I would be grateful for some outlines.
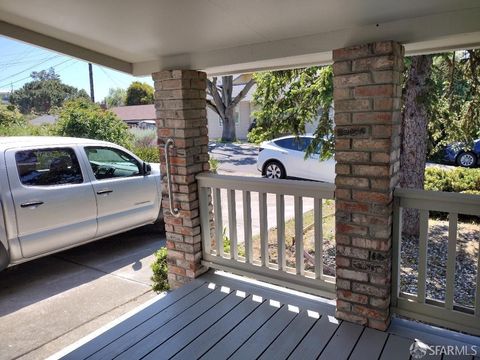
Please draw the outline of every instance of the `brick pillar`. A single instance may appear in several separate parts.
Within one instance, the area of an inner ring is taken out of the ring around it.
[[[333,50],[335,125],[336,142],[335,146],[336,170],[336,237],[337,317],[384,331],[388,327],[390,319],[389,311],[391,284],[393,188],[398,184],[401,116],[401,73],[403,66],[403,46],[395,42],[389,41]]]
[[[162,187],[163,200],[162,207],[164,216],[168,254],[168,279],[171,287],[175,288],[184,284],[202,273],[207,269],[201,265],[201,238],[198,195],[195,177],[198,173],[209,170],[208,157],[208,144],[206,106],[206,73],[187,70],[171,70],[152,74],[155,86],[155,103],[159,144],[161,157]],[[175,149],[170,150],[172,187],[174,204],[180,211],[180,217],[172,216],[169,209],[169,200],[167,186],[165,159],[163,147],[165,141],[169,138],[173,138],[175,142]]]

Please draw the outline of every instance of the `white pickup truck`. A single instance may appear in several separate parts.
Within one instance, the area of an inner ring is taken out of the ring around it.
[[[55,137],[0,137],[0,270],[29,260],[158,221],[161,203],[161,187],[160,172],[158,166],[154,169],[129,151],[119,146],[108,142],[77,138]]]

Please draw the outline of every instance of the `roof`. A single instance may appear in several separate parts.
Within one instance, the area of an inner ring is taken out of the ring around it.
[[[88,144],[116,146],[117,145],[104,141],[83,138],[63,137],[40,136],[11,136],[7,137],[0,137],[0,151],[4,151],[7,149],[14,147],[46,146],[51,146],[75,144]]]
[[[127,106],[113,107],[108,110],[113,112],[123,120],[127,122],[132,121],[155,120],[156,116],[155,108],[153,104],[147,105],[139,105]]]
[[[330,63],[333,49],[385,40],[394,40],[406,44],[406,54],[428,53],[480,46],[480,2],[476,0],[366,0],[362,1],[342,0],[285,0],[281,1],[269,0],[190,0],[178,1],[156,0],[131,1],[25,0],[2,0],[0,4],[0,34],[47,48],[98,64],[136,75],[149,75],[154,72],[169,69],[192,69],[205,70],[210,75],[242,73],[275,68],[287,68]]]

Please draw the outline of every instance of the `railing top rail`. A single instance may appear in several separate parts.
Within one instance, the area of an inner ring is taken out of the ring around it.
[[[196,176],[199,187],[206,187],[223,188],[235,190],[251,191],[297,196],[302,196],[327,199],[334,199],[335,184],[321,183],[312,181],[292,180],[272,179],[238,176],[222,175],[207,173],[203,173]]]
[[[394,196],[400,200],[400,205],[403,207],[408,207],[420,209],[450,212],[472,215],[480,215],[480,195],[456,193],[451,192],[429,191],[417,189],[399,188],[394,189]]]

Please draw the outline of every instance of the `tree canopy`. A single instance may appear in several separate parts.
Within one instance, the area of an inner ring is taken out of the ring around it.
[[[126,125],[117,115],[110,111],[104,110],[98,105],[93,103],[88,99],[79,99],[67,101],[59,113],[59,120],[57,124],[57,133],[61,136],[68,136],[95,139],[109,141],[124,146],[129,146],[131,142],[131,136]]]
[[[333,100],[333,72],[330,66],[323,67],[316,66],[308,68],[257,73],[253,76],[258,86],[253,96],[254,102],[258,110],[253,113],[257,121],[257,125],[248,135],[250,141],[259,142],[275,138],[282,135],[293,134],[299,135],[305,133],[305,125],[319,119],[319,124],[314,134],[315,138],[312,142],[307,152],[311,153],[317,149],[319,143],[322,142],[321,157],[326,159],[332,155],[334,145],[333,134],[333,122],[329,115]]]
[[[8,127],[24,125],[25,123],[24,117],[22,115],[14,105],[8,105],[0,104],[0,127]]]
[[[39,72],[31,72],[32,81],[24,84],[23,87],[12,92],[9,101],[14,105],[16,105],[23,114],[28,114],[33,112],[39,114],[49,113],[53,108],[61,107],[66,100],[73,99],[80,97],[88,98],[88,94],[82,89],[80,90],[72,86],[62,83],[59,75],[55,73],[54,68],[47,70],[43,70]]]
[[[137,81],[135,81],[128,87],[126,95],[126,102],[125,100],[126,105],[139,105],[154,104],[154,88],[148,84]]]
[[[119,88],[110,88],[109,91],[108,95],[106,96],[104,101],[107,108],[115,107],[118,106],[122,106],[126,104],[127,92],[125,89]]]

